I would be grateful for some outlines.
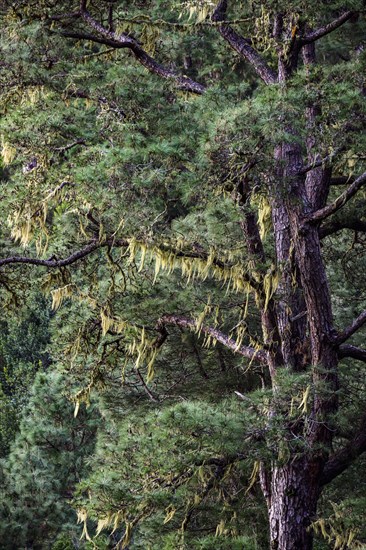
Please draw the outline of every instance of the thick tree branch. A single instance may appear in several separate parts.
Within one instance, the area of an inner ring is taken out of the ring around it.
[[[354,436],[345,446],[330,457],[324,468],[320,483],[323,486],[329,483],[349,467],[360,455],[366,451],[366,415],[362,418],[361,426]]]
[[[46,260],[22,256],[12,256],[0,259],[0,268],[5,265],[24,264],[41,266],[51,268],[58,268],[70,265],[87,256],[96,250],[105,247],[123,247],[128,248],[130,244],[130,239],[117,239],[110,237],[101,242],[95,238],[83,248],[75,252],[63,259],[51,258]],[[165,252],[173,254],[178,258],[189,258],[201,260],[208,260],[209,256],[203,249],[198,251],[187,251],[177,250],[168,246],[162,246],[160,249]],[[243,273],[243,278],[257,294],[261,299],[265,298],[264,290],[262,283],[253,278],[249,273]],[[222,269],[231,269],[230,264],[226,264],[217,258],[211,258],[210,261],[212,265]],[[98,226],[98,222],[92,218],[90,212],[87,217]],[[70,182],[63,182],[56,190],[60,189]]]
[[[334,176],[336,177],[332,177],[330,181],[330,185],[334,186],[350,184],[354,182],[355,181],[355,177],[353,176]]]
[[[1,259],[0,260],[0,267],[7,265],[24,264],[42,266],[50,268],[59,268],[68,266],[87,256],[99,248],[106,246],[111,246],[112,240],[100,242],[95,239],[83,248],[73,253],[69,256],[63,259],[52,258],[47,260],[40,259],[21,256],[13,256]],[[128,247],[128,241],[124,241],[124,245]],[[122,241],[118,241],[121,247]]]
[[[267,84],[272,84],[277,82],[277,77],[274,71],[272,71],[258,52],[250,44],[249,40],[236,33],[233,28],[223,22],[222,24],[218,26],[218,30],[221,35],[237,53],[246,59],[252,66],[263,81]],[[220,0],[216,7],[212,16],[212,21],[217,22],[224,21],[226,17],[227,5],[227,0]]]
[[[267,353],[262,350],[257,350],[249,346],[237,346],[237,342],[216,328],[205,326],[199,327],[199,332],[210,336],[222,344],[236,353],[252,360],[256,360],[263,364],[267,364]],[[192,329],[197,329],[197,320],[174,314],[170,315],[168,314],[161,317],[158,321],[157,325],[160,330],[168,325],[179,326],[177,327]]]
[[[365,310],[346,328],[340,333],[338,335],[335,340],[335,342],[337,345],[341,344],[347,340],[356,332],[366,323],[366,310]]]
[[[340,358],[352,358],[366,363],[366,350],[352,345],[347,344],[344,344],[340,345],[338,350],[338,354]]]
[[[361,232],[366,232],[366,222],[358,219],[353,219],[347,220],[333,220],[332,222],[328,223],[320,228],[319,233],[321,240],[327,236],[332,235],[344,229],[348,229]]]
[[[86,2],[82,0],[80,4],[80,16],[85,23],[96,32],[98,36],[76,32],[63,32],[63,36],[76,39],[86,39],[94,42],[101,43],[116,48],[125,48],[130,49],[141,64],[151,72],[165,79],[174,80],[179,88],[197,94],[202,94],[205,90],[205,86],[196,82],[188,77],[184,76],[169,68],[160,64],[145,51],[135,39],[123,33],[118,34],[104,27],[96,20],[91,15],[87,9]]]
[[[342,208],[360,189],[366,182],[366,172],[365,172],[357,178],[334,202],[317,211],[310,216],[304,221],[311,223],[317,223],[333,214]]]
[[[314,42],[319,39],[332,32],[341,26],[354,16],[357,13],[353,11],[347,11],[330,23],[308,34],[301,39],[302,44],[308,44]]]
[[[69,38],[77,40],[83,40],[90,41],[101,44],[109,46],[115,49],[119,49],[128,47],[115,40],[109,39],[101,37],[95,36],[95,35],[83,32],[78,32],[65,31],[57,33],[65,38]]]

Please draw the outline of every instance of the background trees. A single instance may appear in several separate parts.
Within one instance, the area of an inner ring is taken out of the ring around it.
[[[346,494],[355,483],[353,462],[364,450],[362,361],[366,358],[359,331],[365,321],[363,212],[364,143],[360,134],[364,124],[363,2],[299,5],[295,2],[235,3],[171,3],[82,2],[68,3],[3,2],[2,77],[2,204],[3,212],[1,273],[4,297],[21,296],[30,281],[52,296],[53,310],[51,355],[79,387],[75,407],[99,394],[102,417],[92,473],[81,485],[74,503],[88,533],[87,517],[97,522],[97,531],[115,529],[124,546],[221,548],[266,546],[262,519],[267,505],[272,546],[279,548],[311,548],[313,531],[345,547],[363,540],[360,516],[348,523],[342,507],[331,512],[327,496],[317,506],[322,490],[346,468],[351,467],[337,495]]]
[[[1,504],[1,538],[3,548],[25,547],[38,548],[51,548],[57,539],[65,532],[65,540],[77,541],[80,535],[76,527],[76,514],[68,504],[76,485],[87,470],[85,459],[93,452],[97,419],[96,410],[82,411],[76,420],[72,415],[72,406],[65,395],[66,381],[57,373],[43,373],[39,372],[35,379],[16,439],[9,454],[2,464],[2,493],[4,497]]]

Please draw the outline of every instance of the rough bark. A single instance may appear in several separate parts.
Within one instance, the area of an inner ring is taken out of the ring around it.
[[[277,320],[284,362],[283,367],[296,370],[312,368],[313,399],[306,423],[299,423],[294,427],[287,426],[289,439],[300,435],[305,442],[302,456],[294,455],[289,449],[289,458],[284,464],[275,460],[266,476],[261,476],[262,490],[268,505],[271,548],[278,550],[312,549],[311,521],[315,516],[320,490],[320,477],[331,449],[333,434],[329,421],[331,414],[337,410],[336,390],[338,386],[337,373],[338,355],[333,342],[335,334],[329,288],[321,252],[319,226],[303,222],[325,204],[329,189],[330,171],[321,166],[305,171],[303,153],[296,131],[285,121],[281,121],[286,133],[294,136],[294,140],[278,145],[274,153],[277,167],[275,181],[268,186],[271,203],[277,262],[282,274],[277,296]],[[307,152],[307,162],[313,164],[318,160],[317,143],[314,130],[321,107],[315,104],[309,106],[306,113],[307,123],[307,137],[304,145]],[[279,51],[279,79],[282,84],[290,77],[297,64],[296,54],[286,66]],[[305,64],[315,63],[315,49],[312,41],[305,46],[304,57]],[[271,416],[278,414],[275,407],[271,412]]]
[[[298,460],[294,460],[283,466],[275,465],[272,468],[271,491],[269,515],[271,550],[308,550],[312,548],[313,533],[309,527],[316,514],[317,501],[319,497],[318,466],[305,458]]]
[[[225,23],[218,26],[218,30],[221,35],[235,51],[249,62],[262,80],[267,84],[274,84],[277,80],[277,76],[265,62],[261,55],[252,47],[249,40],[240,35],[230,26]],[[217,6],[212,17],[212,21],[219,22],[225,19],[228,4],[227,0],[220,0],[217,5]]]

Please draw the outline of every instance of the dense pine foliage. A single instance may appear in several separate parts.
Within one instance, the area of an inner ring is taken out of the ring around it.
[[[366,541],[365,457],[366,443],[365,391],[366,252],[365,139],[365,2],[231,1],[40,1],[0,0],[0,150],[0,292],[2,300],[0,368],[0,547],[64,550],[98,548],[231,550],[312,548],[325,549],[362,548]],[[283,510],[290,509],[298,534]]]

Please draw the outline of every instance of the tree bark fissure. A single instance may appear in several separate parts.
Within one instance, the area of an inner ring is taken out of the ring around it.
[[[271,493],[269,515],[271,546],[271,550],[306,550],[312,547],[313,534],[310,526],[315,517],[317,502],[320,493],[317,481],[318,473],[318,465],[303,458],[284,465],[272,465]]]

